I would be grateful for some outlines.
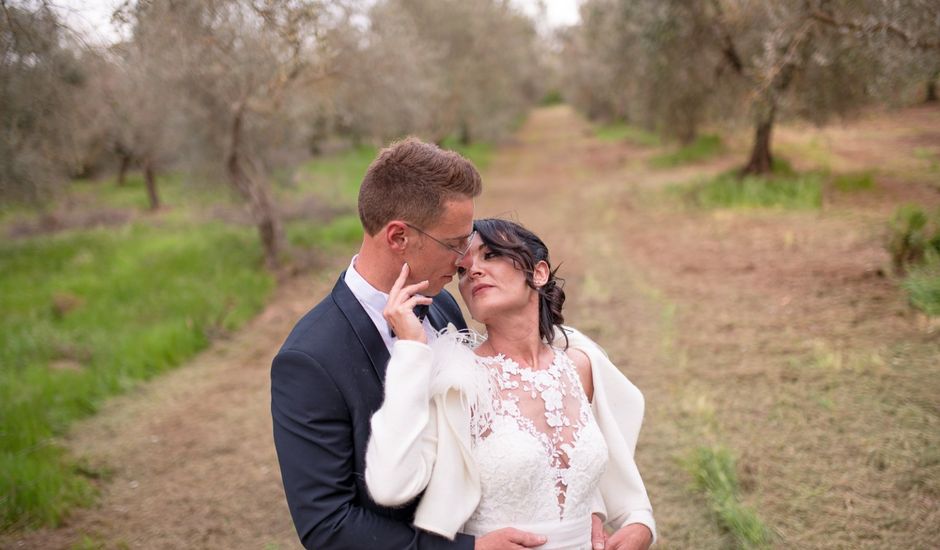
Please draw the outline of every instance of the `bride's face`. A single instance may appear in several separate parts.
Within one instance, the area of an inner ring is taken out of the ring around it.
[[[515,266],[512,260],[493,251],[483,243],[480,237],[476,236],[470,246],[470,250],[460,263],[457,273],[459,278],[459,289],[462,297],[474,319],[487,325],[496,315],[511,314],[534,306],[536,313],[538,306],[538,293],[527,285],[525,276],[521,270]]]

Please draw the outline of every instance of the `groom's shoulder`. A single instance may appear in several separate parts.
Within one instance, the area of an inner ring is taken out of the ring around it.
[[[281,351],[290,350],[303,352],[309,355],[314,355],[317,349],[323,349],[323,344],[336,340],[337,335],[348,329],[348,324],[342,312],[334,300],[331,293],[326,296],[298,320],[281,347]]]

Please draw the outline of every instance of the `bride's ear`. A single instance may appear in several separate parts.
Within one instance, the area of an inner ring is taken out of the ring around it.
[[[536,264],[533,270],[533,281],[536,287],[540,288],[546,284],[550,277],[550,269],[547,263],[543,260]]]

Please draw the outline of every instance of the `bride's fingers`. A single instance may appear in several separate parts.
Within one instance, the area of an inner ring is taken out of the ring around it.
[[[414,307],[420,304],[425,305],[431,305],[434,299],[419,294],[415,294],[410,298],[402,303],[400,307],[404,311],[413,311]]]
[[[425,280],[420,282],[410,285],[403,287],[400,291],[400,296],[410,297],[415,295],[419,295],[420,291],[425,290],[429,285],[429,280]]]
[[[389,292],[390,301],[397,296],[405,284],[405,283],[410,272],[410,268],[408,264],[404,263],[402,267],[399,275]]]

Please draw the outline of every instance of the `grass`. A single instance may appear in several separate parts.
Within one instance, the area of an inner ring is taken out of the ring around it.
[[[693,476],[696,488],[704,492],[708,499],[721,527],[733,536],[739,548],[762,548],[769,547],[772,541],[772,535],[770,530],[757,515],[755,511],[741,503],[738,498],[739,486],[735,470],[734,460],[729,451],[721,447],[712,448],[706,447],[699,447],[687,464],[687,468]]]
[[[720,137],[716,135],[707,134],[698,136],[692,143],[681,147],[677,150],[653,156],[650,160],[650,165],[657,168],[667,168],[700,162],[720,154],[724,151],[724,147]]]
[[[378,151],[375,147],[362,146],[339,153],[314,158],[302,165],[298,170],[297,185],[291,186],[288,192],[301,194],[312,192],[329,200],[334,204],[346,206],[355,203],[362,178]]]
[[[660,138],[655,134],[646,130],[622,122],[603,125],[595,128],[595,135],[600,139],[606,141],[628,141],[641,146],[658,146],[661,142]]]
[[[456,151],[473,163],[479,171],[485,170],[489,165],[492,159],[494,148],[491,144],[483,142],[476,142],[469,144],[460,144],[458,140],[454,137],[449,137],[440,144],[442,148]]]
[[[367,169],[378,153],[378,149],[370,146],[360,146],[339,153],[313,158],[301,166],[298,170],[295,183],[280,186],[279,193],[293,196],[312,192],[334,206],[343,207],[355,206],[361,181]],[[485,170],[491,161],[494,148],[492,144],[478,142],[467,145],[461,145],[455,137],[444,139],[441,147],[456,151],[472,162],[481,171]]]
[[[940,253],[930,250],[925,253],[924,263],[910,268],[906,277],[901,286],[907,291],[909,299],[912,305],[921,310],[930,316],[940,316]]]
[[[286,226],[285,231],[288,242],[292,245],[306,248],[321,247],[328,248],[334,246],[351,245],[356,243],[362,238],[363,230],[357,214],[348,214],[336,218],[328,224],[324,225],[309,221],[298,221],[292,222]]]
[[[194,227],[155,227],[137,224],[118,229],[85,231],[0,244],[0,422],[0,469],[5,473],[0,481],[0,529],[58,524],[71,506],[89,503],[95,492],[88,478],[96,476],[69,459],[52,441],[66,430],[72,421],[93,413],[104,399],[177,365],[207,345],[212,335],[233,330],[259,311],[273,286],[273,278],[262,269],[261,251],[254,230],[209,223]]]
[[[775,161],[774,172],[766,176],[755,176],[751,175],[740,177],[737,171],[730,171],[719,175],[714,178],[678,188],[679,192],[690,198],[693,203],[704,208],[772,208],[795,209],[819,209],[822,204],[823,175],[813,172],[798,174],[784,161]]]
[[[832,179],[832,184],[837,190],[845,192],[853,192],[871,190],[875,185],[873,173],[869,171],[864,172],[850,173],[838,175]]]

